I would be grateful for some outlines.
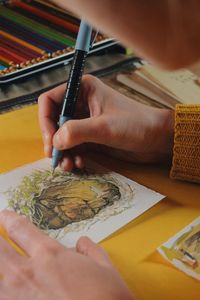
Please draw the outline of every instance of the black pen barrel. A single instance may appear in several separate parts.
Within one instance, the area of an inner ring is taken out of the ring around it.
[[[67,86],[62,110],[61,115],[64,116],[73,118],[75,110],[76,104],[79,94],[80,87],[82,75],[84,70],[85,60],[86,60],[87,52],[82,50],[76,50],[74,56],[67,84]]]

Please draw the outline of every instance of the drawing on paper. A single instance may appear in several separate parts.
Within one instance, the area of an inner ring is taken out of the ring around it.
[[[32,221],[34,223],[43,229],[60,229],[72,223],[79,222],[84,220],[93,218],[97,214],[104,208],[112,205],[121,198],[120,188],[116,185],[120,183],[110,176],[102,175],[95,175],[91,172],[86,174],[79,172],[75,174],[58,171],[52,176],[51,171],[47,170],[36,170],[31,174],[23,178],[21,183],[17,188],[7,191],[9,207],[13,208],[18,213],[27,215]],[[133,192],[129,188],[130,196],[133,196]]]
[[[171,262],[178,268],[189,275],[199,280],[200,280],[200,217],[188,226],[182,231],[163,245],[158,249],[161,254]]]
[[[92,161],[87,161],[87,170],[84,172],[67,173],[58,169],[52,176],[51,169],[51,161],[48,159],[44,159],[0,175],[0,210],[7,208],[13,209],[18,213],[26,216],[41,229],[46,231],[50,236],[57,239],[65,245],[73,247],[80,236],[87,235],[96,242],[100,241],[140,215],[161,200],[163,196],[119,174],[107,169]]]

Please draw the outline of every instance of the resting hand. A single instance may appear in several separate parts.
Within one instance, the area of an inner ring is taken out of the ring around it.
[[[100,300],[104,299],[109,300],[131,300],[132,297],[119,275],[112,265],[107,255],[100,246],[96,245],[86,237],[79,240],[76,247],[76,251],[68,249],[60,244],[56,241],[51,239],[23,217],[19,216],[15,213],[6,211],[0,213],[0,224],[7,232],[10,238],[27,253],[27,256],[22,256],[15,251],[1,236],[0,239],[0,290],[1,300],[11,300],[15,299],[26,300],[95,300]]]
[[[45,154],[50,157],[52,152],[52,145],[58,149],[63,150],[69,150],[65,154],[61,164],[65,170],[71,170],[74,166],[82,168],[84,163],[80,154],[88,148],[101,151],[119,158],[136,162],[153,162],[168,159],[172,153],[173,133],[173,112],[166,109],[159,109],[140,104],[119,93],[107,86],[98,79],[89,75],[83,77],[79,102],[77,108],[77,115],[75,120],[71,120],[67,122],[56,132],[56,126],[59,116],[60,107],[62,102],[65,89],[65,85],[62,85],[40,96],[39,101],[39,120],[44,142]],[[82,147],[77,148],[78,145],[82,145]]]

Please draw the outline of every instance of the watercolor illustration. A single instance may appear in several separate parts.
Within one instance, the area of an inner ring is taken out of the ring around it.
[[[88,235],[96,241],[99,241],[123,226],[161,200],[163,196],[146,188],[123,176],[107,169],[91,161],[87,163],[87,168],[83,171],[77,170],[73,173],[65,172],[59,169],[52,173],[49,159],[45,159],[17,169],[6,174],[0,175],[0,209],[6,207],[26,216],[41,229],[46,231],[50,236],[59,240],[64,244],[74,245],[78,238],[82,235]]]
[[[193,222],[189,225],[182,231],[159,248],[158,251],[174,265],[179,269],[189,275],[196,279],[200,280],[200,217]]]
[[[92,218],[102,210],[102,209],[112,205],[121,198],[120,188],[116,186],[121,184],[109,175],[94,175],[93,170],[82,173],[78,171],[75,173],[68,173],[60,171],[57,171],[52,175],[51,171],[47,170],[40,171],[38,170],[27,176],[25,176],[20,184],[16,189],[12,189],[6,192],[8,199],[8,206],[14,209],[18,213],[27,215],[32,221],[42,229],[59,229],[73,223]],[[129,190],[129,196],[133,198],[133,191]]]

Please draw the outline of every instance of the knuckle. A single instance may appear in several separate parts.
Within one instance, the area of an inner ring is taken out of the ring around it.
[[[57,263],[58,258],[59,260],[60,255],[62,255],[60,251],[61,251],[59,247],[54,245],[49,245],[48,243],[41,246],[40,245],[40,249],[38,248],[39,251],[38,252],[35,257],[40,264],[41,268],[47,271],[49,270],[53,270],[51,269],[54,268]]]
[[[90,83],[88,84],[93,83],[98,79],[94,76],[89,74],[88,74],[86,75],[84,75],[82,81],[84,83]]]
[[[44,107],[45,107],[49,104],[50,100],[48,93],[48,92],[41,94],[38,99],[38,102],[39,110]]]
[[[56,246],[53,242],[48,242],[44,243],[38,247],[38,252],[39,254],[43,253],[44,254],[46,259],[48,259],[49,256],[50,260],[52,256],[57,256],[59,252],[59,248],[57,244]]]
[[[97,87],[101,81],[97,78],[95,76],[88,74],[86,76],[85,74],[82,80],[82,84],[81,82],[82,89],[84,89],[87,94],[87,99],[88,97],[88,95],[94,95],[96,92]],[[88,100],[91,98],[90,96]]]
[[[46,98],[46,93],[41,94],[38,98],[38,103],[40,107],[41,105],[44,101]]]
[[[71,136],[72,135],[72,131],[71,122],[69,121],[70,122],[66,122],[64,125],[64,131],[67,136]]]
[[[24,281],[22,277],[17,275],[17,276],[13,274],[11,275],[9,279],[10,279],[10,283],[12,283],[8,285],[18,288],[22,287],[24,285]]]
[[[12,272],[9,276],[9,281],[10,281],[9,285],[14,288],[18,288],[17,289],[24,287],[29,282],[31,282],[33,284],[36,280],[35,271],[34,273],[34,268],[31,267],[31,264],[26,266],[24,265],[20,266],[18,265],[12,266]]]
[[[52,256],[57,256],[59,251],[57,246],[53,245],[48,245],[47,247],[46,245],[46,250],[49,255]]]
[[[72,125],[72,124],[70,121],[68,122],[65,124],[64,123],[63,130],[63,135],[64,135],[63,137],[65,141],[66,145],[71,144],[73,142],[74,136]]]
[[[34,273],[34,269],[29,266],[22,266],[18,268],[18,273],[23,280],[23,278],[29,281],[30,280],[32,281],[33,280],[35,276]]]

